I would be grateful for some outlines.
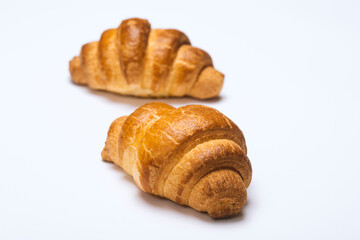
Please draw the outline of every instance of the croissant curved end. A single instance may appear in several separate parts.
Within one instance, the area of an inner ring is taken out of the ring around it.
[[[198,81],[194,84],[188,95],[195,98],[202,99],[206,99],[213,98],[219,95],[223,85],[224,79],[224,74],[223,74],[212,67],[207,67],[200,73]]]
[[[236,171],[228,169],[219,169],[211,172],[200,180],[194,187],[189,198],[189,205],[199,211],[207,212],[213,219],[228,217],[239,213],[246,203],[247,197],[246,187],[240,175]]]
[[[80,58],[79,56],[75,56],[69,63],[69,69],[71,76],[73,82],[77,84],[83,85],[87,84],[87,82],[85,78],[83,76],[81,66]]]

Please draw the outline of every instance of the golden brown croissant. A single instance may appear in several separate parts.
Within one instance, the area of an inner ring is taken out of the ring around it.
[[[143,191],[170,199],[180,204],[189,206],[201,212],[207,212],[213,218],[220,218],[230,216],[238,213],[246,203],[247,195],[246,190],[250,183],[252,175],[251,163],[247,157],[247,151],[243,134],[239,128],[229,119],[218,111],[212,108],[200,105],[189,105],[178,108],[162,103],[149,103],[140,107],[130,115],[118,118],[111,124],[102,154],[104,160],[111,161],[125,170],[128,174],[132,175],[136,183]]]
[[[109,29],[102,34],[100,41],[91,42],[84,45],[79,56],[74,57],[70,62],[69,70],[73,81],[78,84],[87,84],[90,88],[109,91],[126,95],[132,95],[142,97],[163,97],[188,95],[196,98],[205,99],[218,96],[223,85],[224,75],[213,68],[211,57],[205,51],[191,46],[188,37],[183,33],[174,29],[151,29],[149,21],[142,19],[135,18],[124,20],[117,29]]]

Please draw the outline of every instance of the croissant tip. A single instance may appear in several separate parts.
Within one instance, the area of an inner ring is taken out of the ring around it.
[[[69,69],[71,77],[72,82],[79,85],[86,85],[87,83],[86,79],[83,77],[83,73],[82,73],[80,57],[79,56],[75,56],[72,60],[69,61]]]
[[[195,83],[193,87],[189,93],[189,95],[195,98],[202,99],[211,99],[219,96],[221,90],[224,82],[224,74],[223,74],[215,69],[211,66],[209,66],[202,71],[197,82]]]
[[[105,146],[101,153],[102,160],[108,162],[112,162],[112,160],[110,158],[108,150]]]

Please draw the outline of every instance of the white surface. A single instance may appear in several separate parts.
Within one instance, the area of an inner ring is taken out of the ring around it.
[[[1,43],[0,48],[1,86],[0,105],[1,109],[0,142],[2,156],[0,164],[0,239],[131,239],[135,238],[181,239],[359,239],[360,205],[360,126],[360,1],[282,1],[206,2],[184,1],[171,2],[143,1],[105,1],[91,2],[62,1],[58,3],[47,1],[0,2]],[[213,221],[208,216],[141,192],[122,170],[101,161],[100,155],[109,125],[117,116],[130,114],[135,108],[151,100],[126,97],[91,90],[71,84],[68,71],[68,61],[77,54],[84,43],[98,39],[105,29],[115,27],[124,19],[135,16],[148,18],[154,28],[176,28],[184,31],[195,45],[209,52],[217,68],[227,75],[220,100],[200,101],[188,98],[162,100],[176,106],[193,103],[199,103],[217,108],[233,120],[244,131],[253,168],[253,180],[248,192],[248,203],[240,216],[227,220]]]

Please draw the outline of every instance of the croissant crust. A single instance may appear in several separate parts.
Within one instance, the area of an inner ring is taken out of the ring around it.
[[[247,195],[246,189],[250,185],[252,174],[251,164],[247,156],[247,151],[244,137],[242,132],[232,121],[215,109],[199,105],[190,105],[178,108],[158,102],[146,104],[134,111],[131,115],[118,118],[111,124],[102,154],[103,159],[114,163],[124,169],[128,174],[132,175],[136,183],[143,191],[169,199],[180,204],[189,206],[201,212],[208,212],[212,218],[220,218],[230,216],[238,213],[246,203]]]
[[[73,83],[87,85],[91,88],[127,95],[132,95],[142,97],[168,97],[172,96],[181,97],[186,95],[201,99],[205,99],[218,96],[223,85],[224,75],[213,68],[211,57],[204,50],[191,46],[188,37],[180,31],[173,29],[151,29],[150,23],[145,19],[132,18],[123,21],[117,29],[109,29],[102,33],[101,40],[84,44],[79,55],[70,60],[69,68]]]

